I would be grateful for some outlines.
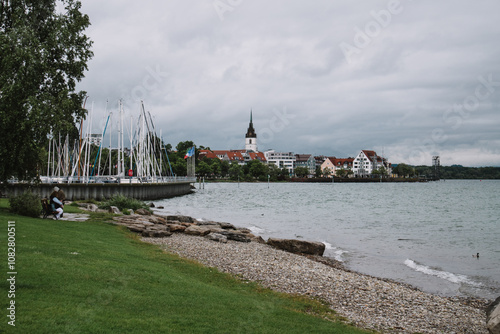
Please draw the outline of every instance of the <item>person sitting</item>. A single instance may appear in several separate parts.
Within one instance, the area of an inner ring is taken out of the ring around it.
[[[57,220],[63,215],[63,208],[64,206],[62,201],[64,200],[62,193],[58,187],[56,187],[58,186],[54,187],[53,191],[50,196],[50,204],[55,212],[56,212],[54,215],[54,219]]]

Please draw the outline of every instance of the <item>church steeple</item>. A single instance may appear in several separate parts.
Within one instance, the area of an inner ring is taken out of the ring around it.
[[[255,132],[255,130],[253,126],[252,115],[252,110],[251,110],[249,126],[245,138],[246,136],[245,143],[245,149],[248,151],[252,151],[257,152],[257,136]]]
[[[250,121],[248,129],[246,134],[246,138],[256,138],[257,136],[253,127],[252,116],[252,111],[251,109],[250,120]]]

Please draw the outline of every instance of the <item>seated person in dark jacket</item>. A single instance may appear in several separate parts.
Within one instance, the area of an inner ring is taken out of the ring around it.
[[[63,207],[64,207],[63,203],[64,197],[65,197],[63,192],[56,186],[57,187],[54,187],[53,191],[50,196],[50,203],[53,209],[56,213],[54,217],[55,220],[58,220],[63,214]]]

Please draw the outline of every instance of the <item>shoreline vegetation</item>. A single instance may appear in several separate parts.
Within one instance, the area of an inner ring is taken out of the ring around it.
[[[363,329],[395,333],[487,333],[485,309],[489,300],[442,297],[422,292],[410,286],[349,271],[331,259],[295,254],[271,247],[244,229],[239,229],[228,223],[201,222],[186,216],[165,217],[140,208],[128,215],[89,211],[90,220],[83,222],[45,220],[20,216],[7,212],[7,200],[0,200],[0,218],[4,222],[15,220],[18,236],[17,253],[19,265],[19,293],[16,301],[20,310],[16,325],[32,332],[77,331],[110,333],[118,331],[134,333],[151,332],[226,332],[229,327],[241,332],[269,333],[278,332],[296,333],[313,332],[363,333]],[[226,237],[226,242],[207,238],[215,230]],[[66,205],[67,213],[82,213],[76,205]],[[5,238],[6,229],[1,229],[0,236]]]

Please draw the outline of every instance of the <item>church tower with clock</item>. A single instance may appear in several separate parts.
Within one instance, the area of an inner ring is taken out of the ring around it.
[[[252,110],[250,116],[250,121],[245,140],[245,148],[248,152],[249,151],[257,152],[257,136],[254,129],[252,119]]]

